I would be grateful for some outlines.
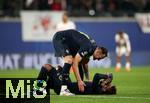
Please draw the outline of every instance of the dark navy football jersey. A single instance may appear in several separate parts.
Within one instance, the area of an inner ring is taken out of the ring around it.
[[[86,34],[82,32],[79,32],[75,30],[64,30],[66,31],[61,31],[57,33],[59,36],[62,36],[64,43],[67,44],[68,48],[69,46],[69,50],[67,51],[71,52],[71,55],[74,56],[78,53],[79,53],[81,57],[87,57],[85,56],[90,57],[92,55],[97,46],[95,41]]]

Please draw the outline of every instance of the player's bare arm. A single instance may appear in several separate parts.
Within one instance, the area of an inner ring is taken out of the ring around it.
[[[122,45],[118,42],[116,42],[116,46],[120,47]]]
[[[77,53],[73,61],[73,68],[75,75],[76,78],[78,83],[79,91],[84,92],[84,87],[85,85],[83,81],[82,81],[80,76],[78,67],[79,63],[82,59],[82,57]]]
[[[89,58],[83,58],[81,64],[82,62],[82,66],[84,70],[85,76],[87,80],[90,80],[89,76],[89,72],[88,67]]]
[[[83,64],[84,71],[86,79],[89,81],[90,80],[89,73],[88,64]]]

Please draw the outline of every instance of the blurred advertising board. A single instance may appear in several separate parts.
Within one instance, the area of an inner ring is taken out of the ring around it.
[[[8,53],[6,54],[0,54],[0,70],[9,69],[18,69],[22,68],[22,69],[24,68],[29,69],[27,68],[31,69],[32,68],[40,70],[41,66],[47,63],[52,64],[54,66],[59,65],[57,64],[62,65],[63,65],[63,62],[61,58],[56,58],[53,53]],[[107,58],[100,61],[93,61],[91,57],[91,61],[89,63],[89,67],[92,68],[99,68],[101,67],[108,68],[112,65],[111,64],[110,58]]]
[[[56,31],[56,24],[61,21],[63,12],[53,11],[22,11],[21,14],[22,30],[22,37],[23,41],[28,42],[26,41],[36,42],[47,41],[52,40],[53,35]]]
[[[150,13],[136,13],[135,18],[136,16],[136,19],[140,26],[142,31],[145,33],[150,33]]]
[[[11,53],[7,54],[0,54],[0,69],[11,69],[26,68],[31,68],[40,69],[42,65],[46,64],[44,63],[49,63],[55,65],[60,63],[60,59],[56,58],[55,58],[53,53],[26,53],[22,54],[18,53]]]

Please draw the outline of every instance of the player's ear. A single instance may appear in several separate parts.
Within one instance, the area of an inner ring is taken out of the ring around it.
[[[104,53],[106,58],[108,55],[108,50],[104,47],[100,47],[102,51],[103,55]]]

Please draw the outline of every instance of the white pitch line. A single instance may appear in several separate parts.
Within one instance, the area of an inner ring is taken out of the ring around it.
[[[69,96],[72,97],[87,98],[102,98],[106,99],[104,98],[111,99],[141,99],[150,100],[150,97],[129,97],[125,96],[124,98],[124,96],[120,96],[112,97],[108,95],[109,96],[91,96],[81,95],[78,95],[74,96]]]

